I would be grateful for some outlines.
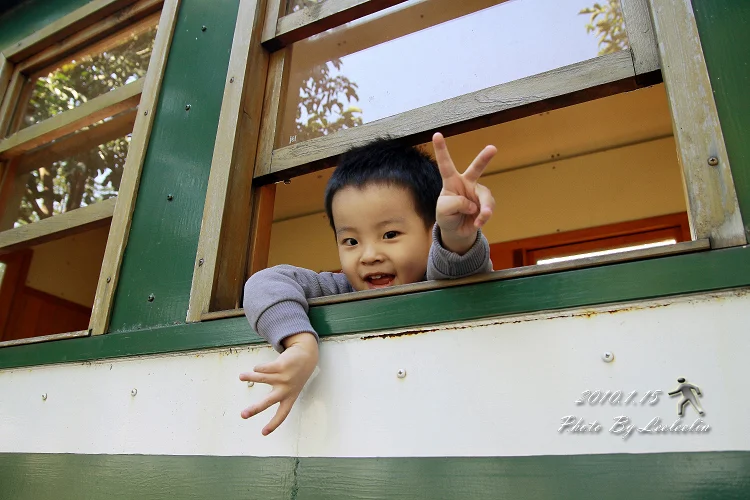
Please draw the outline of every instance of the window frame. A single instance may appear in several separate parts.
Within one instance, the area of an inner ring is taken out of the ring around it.
[[[28,225],[0,232],[0,253],[5,253],[84,230],[111,220],[110,228],[88,329],[81,332],[73,332],[0,343],[0,347],[80,336],[99,335],[106,331],[132,216],[141,172],[154,119],[154,114],[181,0],[94,0],[4,50],[0,55],[0,128],[5,133],[19,102],[25,78],[58,60],[107,41],[110,37],[140,23],[158,21],[158,30],[147,73],[144,77],[95,98],[73,109],[65,111],[41,122],[0,138],[0,170],[3,176],[13,175],[22,153],[124,110],[137,106],[132,127],[131,141],[118,196]]]
[[[545,266],[547,273],[630,260],[744,245],[746,240],[733,181],[690,0],[621,0],[631,50],[600,57],[406,112],[382,120],[274,150],[275,136],[278,131],[280,102],[285,94],[285,45],[329,28],[335,15],[341,24],[380,10],[375,2],[327,0],[327,16],[321,19],[320,9],[304,9],[284,16],[281,0],[269,0],[264,24],[243,14],[241,5],[235,34],[262,31],[263,52],[257,46],[234,43],[230,59],[230,75],[236,74],[262,59],[268,68],[265,86],[245,82],[232,86],[234,77],[228,75],[194,269],[187,323],[238,315],[245,269],[255,270],[264,268],[270,231],[267,200],[272,198],[274,182],[320,168],[346,149],[385,132],[413,143],[424,142],[436,128],[448,134],[461,132],[468,121],[489,119],[486,110],[463,116],[460,121],[440,121],[442,107],[460,105],[462,99],[470,106],[473,96],[493,91],[522,100],[523,106],[500,106],[489,113],[503,121],[655,83],[663,76],[670,105],[679,158],[684,174],[692,241],[667,248],[650,249],[626,256],[597,257],[559,267]],[[503,271],[449,283],[453,286],[537,274],[528,270],[521,274]],[[414,284],[379,292],[375,295],[399,295],[415,291],[447,287],[445,282],[438,285]],[[599,81],[580,77],[560,93],[560,79],[554,76],[562,70],[574,74],[598,75]],[[311,305],[372,298],[367,291],[347,297],[314,299]],[[240,132],[240,115],[261,123],[250,137]],[[229,194],[240,181],[244,190],[239,203],[244,213],[229,205],[239,201]],[[238,137],[258,146],[252,151],[237,152]],[[289,16],[310,21],[299,31],[285,30],[293,24]],[[538,96],[540,82],[546,84],[541,99],[523,91],[533,83]],[[708,157],[718,157],[719,165],[705,168]],[[236,227],[250,227],[250,235],[237,235]],[[701,96],[700,105],[693,105],[687,96]],[[422,116],[422,125],[413,126],[414,116]],[[250,255],[241,255],[237,248],[250,248]],[[259,113],[257,102],[262,93],[264,105]],[[683,54],[697,54],[688,62]],[[700,123],[708,123],[710,127],[702,130]],[[255,104],[243,106],[243,100]]]

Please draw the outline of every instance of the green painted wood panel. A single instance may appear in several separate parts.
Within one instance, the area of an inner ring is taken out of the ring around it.
[[[433,499],[583,499],[604,498],[612,500],[640,498],[692,500],[746,499],[750,490],[750,452],[708,452],[524,457],[390,458],[284,458],[171,456],[0,454],[0,497],[21,500],[51,498],[62,500],[84,498],[129,499],[191,498],[322,500]]]
[[[152,133],[144,165],[127,247],[124,256],[110,326],[111,332],[128,331],[184,323],[187,312],[194,264],[208,180],[239,0],[183,0],[181,5],[163,82]],[[153,303],[147,300],[150,294],[154,295]],[[168,194],[173,194],[173,202],[167,199]]]
[[[750,142],[748,138],[750,134],[750,3],[746,0],[692,0],[712,87],[716,101],[734,180],[743,217],[746,233],[750,240]]]
[[[32,454],[0,454],[0,499],[62,500],[67,499],[129,499],[147,500],[178,499],[252,499],[275,500],[289,499],[293,487],[295,458],[259,458],[155,456],[111,455],[54,455]]]
[[[310,316],[314,328],[323,336],[345,334],[440,323],[616,302],[744,286],[750,286],[750,248],[736,248],[725,250],[663,258],[541,276],[467,286],[311,308]],[[251,329],[244,317],[79,339],[72,339],[0,349],[0,369],[5,368],[90,360],[257,343],[263,342]]]
[[[0,50],[4,49],[14,43],[19,41],[87,3],[91,0],[29,0],[13,8],[0,17]]]

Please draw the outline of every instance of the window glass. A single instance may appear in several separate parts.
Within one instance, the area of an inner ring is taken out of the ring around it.
[[[448,0],[416,1],[412,0],[293,44],[288,52],[291,62],[281,132],[277,138],[277,147],[329,134],[454,97],[628,48],[619,0],[597,3],[590,0],[518,0],[505,2],[474,0],[463,2]]]
[[[15,182],[16,202],[9,205],[16,211],[14,226],[27,224],[82,207],[116,196],[119,189],[129,145],[134,112],[127,115],[111,118],[25,155],[20,161]]]
[[[76,107],[96,97],[135,81],[146,74],[156,34],[156,21],[148,23],[141,23],[93,48],[30,79],[31,93],[28,103],[23,110],[23,117],[18,128],[24,128],[40,122],[57,114]]]

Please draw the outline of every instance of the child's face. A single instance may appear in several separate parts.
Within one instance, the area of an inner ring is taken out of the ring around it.
[[[342,270],[355,290],[364,290],[417,282],[423,279],[426,272],[428,256],[432,240],[431,227],[425,227],[425,223],[415,210],[411,193],[402,187],[372,184],[360,189],[350,186],[337,191],[332,201],[332,210],[336,231],[336,238]]]

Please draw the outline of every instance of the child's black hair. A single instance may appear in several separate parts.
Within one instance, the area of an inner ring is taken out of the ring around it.
[[[328,183],[325,193],[325,208],[331,226],[335,232],[332,210],[332,203],[334,196],[340,189],[350,186],[362,188],[370,184],[396,185],[407,189],[412,195],[416,212],[423,220],[427,228],[435,223],[436,204],[442,187],[442,179],[436,162],[429,154],[417,148],[403,145],[390,138],[379,138],[365,145],[351,149],[343,154],[338,165]]]

